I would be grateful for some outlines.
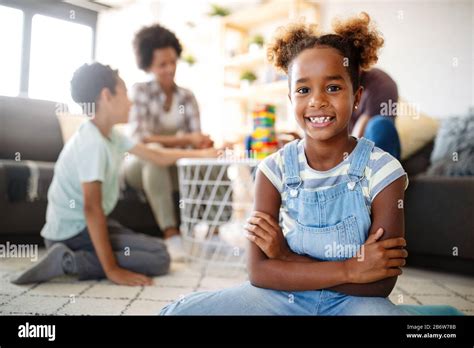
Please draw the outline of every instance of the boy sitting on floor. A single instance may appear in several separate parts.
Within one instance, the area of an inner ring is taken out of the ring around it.
[[[99,63],[84,64],[75,72],[71,84],[72,98],[86,110],[95,110],[94,117],[83,123],[79,129],[62,150],[55,166],[54,177],[48,192],[48,204],[46,218],[46,223],[41,232],[48,250],[45,256],[34,265],[16,277],[12,282],[18,284],[46,281],[54,277],[66,274],[77,275],[80,280],[102,278],[106,277],[113,282],[124,285],[149,285],[153,281],[148,277],[165,274],[169,271],[170,258],[165,245],[161,239],[134,232],[107,218],[115,206],[119,196],[119,166],[126,152],[163,166],[172,164],[181,157],[217,157],[216,149],[190,150],[159,148],[149,148],[141,143],[135,143],[114,128],[115,124],[126,123],[131,105],[125,84],[116,71]]]

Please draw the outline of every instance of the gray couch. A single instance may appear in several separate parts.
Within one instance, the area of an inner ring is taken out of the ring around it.
[[[406,235],[409,253],[408,264],[439,270],[450,271],[472,275],[474,274],[474,176],[435,176],[427,175],[426,171],[430,164],[430,158],[435,142],[431,142],[413,156],[402,163],[409,176],[410,183],[406,192],[405,207],[405,219]]]
[[[41,242],[39,232],[45,221],[46,193],[52,176],[54,164],[63,146],[60,126],[55,115],[56,103],[18,98],[0,97],[0,242]],[[474,275],[474,177],[434,177],[423,175],[429,164],[430,155],[434,143],[430,143],[408,160],[402,163],[410,178],[410,184],[406,194],[405,208],[406,232],[409,255],[408,264]],[[148,204],[140,199],[134,190],[128,189],[122,193],[118,204],[111,216],[134,230],[155,235],[159,233]],[[39,173],[38,197],[31,199],[25,192],[25,181],[24,174],[28,164],[27,160],[34,161],[37,165]],[[22,161],[16,162],[15,158],[19,153]]]
[[[442,270],[474,275],[474,177],[452,177],[430,176],[421,174],[410,178],[411,182],[406,192],[405,209],[405,217],[406,235],[409,254],[408,264],[430,268],[436,270]]]
[[[59,105],[53,102],[13,97],[0,97],[0,243],[36,242],[43,243],[39,233],[45,222],[45,215],[47,203],[47,191],[53,175],[54,165],[63,146],[63,141],[60,125],[55,113]],[[156,224],[149,206],[133,189],[128,188],[121,193],[121,197],[111,217],[125,225],[137,231],[154,235],[161,235]],[[39,177],[35,196],[31,196],[27,191],[28,182],[30,173],[29,167],[34,167]]]

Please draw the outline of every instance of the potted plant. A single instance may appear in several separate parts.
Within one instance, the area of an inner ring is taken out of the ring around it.
[[[254,72],[253,72],[249,70],[242,72],[242,73],[240,77],[242,87],[247,87],[254,82],[257,78],[257,77]]]
[[[249,52],[255,52],[260,50],[263,46],[265,41],[264,40],[263,36],[259,34],[255,34],[250,40],[249,43]]]
[[[212,17],[214,16],[218,16],[223,17],[227,16],[230,14],[230,10],[224,7],[220,6],[216,4],[211,4],[211,11],[208,15]]]
[[[191,54],[185,54],[184,56],[183,54],[182,60],[190,66],[194,65],[196,62],[196,58]]]

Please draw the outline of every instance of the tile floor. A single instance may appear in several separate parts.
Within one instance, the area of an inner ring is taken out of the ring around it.
[[[78,281],[72,277],[61,277],[45,283],[22,286],[13,285],[9,281],[10,276],[16,272],[26,268],[30,264],[30,260],[9,258],[0,260],[0,315],[154,315],[169,302],[180,298],[186,294],[194,291],[219,289],[237,284],[246,280],[246,274],[242,272],[234,272],[225,275],[214,272],[202,272],[183,263],[173,263],[170,275],[154,278],[154,285],[149,287],[130,287],[114,285],[107,280],[93,281]],[[404,274],[400,278],[390,298],[394,303],[415,304],[445,304],[454,306],[469,315],[474,315],[474,278],[410,268],[405,268]]]

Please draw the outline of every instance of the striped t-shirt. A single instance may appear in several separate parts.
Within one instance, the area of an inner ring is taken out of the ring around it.
[[[382,190],[394,181],[402,176],[406,175],[406,173],[398,160],[388,153],[377,147],[374,147],[370,155],[370,159],[365,169],[365,176],[361,181],[362,191],[366,201],[367,206],[370,207],[373,200]],[[318,171],[310,167],[307,161],[304,149],[304,139],[298,143],[298,150],[299,174],[302,180],[302,189],[317,191],[327,189],[340,183],[349,181],[348,172],[354,151],[344,160],[336,166],[329,170],[325,171]],[[281,216],[282,220],[283,232],[285,234],[294,227],[294,221],[287,213],[285,206],[287,192],[284,189],[283,173],[284,161],[283,149],[280,150],[266,158],[259,164],[258,168],[270,181],[281,194],[282,202]],[[408,178],[406,178],[405,190],[408,185]]]

